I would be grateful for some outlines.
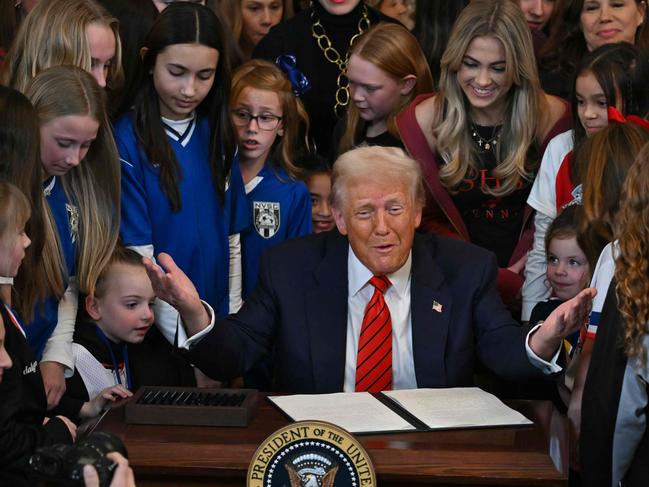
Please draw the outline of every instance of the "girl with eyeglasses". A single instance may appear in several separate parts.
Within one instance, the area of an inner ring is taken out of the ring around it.
[[[261,253],[267,248],[287,239],[310,234],[312,226],[310,195],[306,186],[302,181],[295,180],[301,173],[295,165],[295,150],[300,144],[300,134],[308,124],[308,118],[300,100],[295,95],[291,83],[279,67],[267,61],[251,60],[243,65],[234,72],[231,96],[232,120],[239,151],[239,161],[248,199],[249,209],[253,225],[241,234],[243,278],[243,298],[247,296],[255,289]]]
[[[122,170],[122,217],[121,234],[124,244],[149,257],[166,251],[194,282],[200,294],[219,316],[224,316],[240,302],[240,251],[239,234],[249,223],[245,194],[236,158],[236,149],[229,117],[230,66],[221,22],[208,7],[188,2],[176,2],[162,11],[144,40],[142,54],[144,77],[132,111],[118,120],[115,130]],[[172,344],[176,331],[177,311],[157,300],[156,307],[157,325]]]

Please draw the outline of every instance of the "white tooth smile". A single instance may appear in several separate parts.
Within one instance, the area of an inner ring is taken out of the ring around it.
[[[473,88],[475,92],[481,95],[486,95],[492,92],[492,90],[490,89],[484,89],[476,87]]]

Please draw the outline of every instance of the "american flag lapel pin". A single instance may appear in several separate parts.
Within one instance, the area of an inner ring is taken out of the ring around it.
[[[436,312],[441,313],[443,309],[443,305],[440,303],[436,301],[433,301],[432,308],[432,310]]]

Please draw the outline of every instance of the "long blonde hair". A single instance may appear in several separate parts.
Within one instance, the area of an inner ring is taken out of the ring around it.
[[[387,117],[387,125],[389,133],[395,137],[400,138],[396,125],[396,118],[400,111],[412,101],[419,94],[433,91],[433,81],[427,61],[415,37],[401,25],[389,23],[379,23],[356,40],[350,51],[350,56],[354,54],[377,67],[398,82],[408,75],[416,75],[416,82],[412,90],[407,94],[401,95],[400,100]],[[350,103],[347,112],[347,123],[346,130],[339,144],[338,151],[342,153],[353,148],[359,141],[364,129],[365,124],[360,117],[360,112],[354,103]]]
[[[88,115],[99,123],[99,130],[83,161],[60,178],[68,199],[79,208],[79,236],[76,272],[80,289],[84,293],[91,294],[98,275],[112,253],[119,234],[120,191],[120,173],[118,152],[110,129],[105,106],[105,94],[89,73],[73,66],[58,66],[47,69],[36,76],[28,86],[26,94],[34,106],[41,126],[56,118],[71,115]],[[45,219],[47,235],[43,258],[56,263],[61,272],[66,273],[55,223],[48,205]]]
[[[644,336],[648,333],[649,313],[649,281],[646,277],[649,273],[649,208],[649,144],[646,144],[638,155],[627,176],[623,189],[621,207],[617,220],[616,234],[619,240],[620,253],[616,261],[615,278],[617,282],[616,290],[619,309],[624,322],[624,344],[625,352],[628,357],[638,357],[643,365],[647,359],[643,344]]]
[[[479,168],[475,163],[477,152],[470,137],[468,127],[470,122],[469,107],[457,79],[457,75],[468,47],[475,38],[485,36],[496,38],[502,43],[505,53],[505,76],[513,84],[508,92],[500,141],[496,149],[498,164],[494,171],[501,184],[494,188],[484,189],[486,193],[495,196],[504,196],[514,191],[522,180],[532,181],[534,169],[529,167],[528,154],[530,147],[534,147],[539,136],[540,122],[546,109],[541,100],[541,92],[529,28],[518,5],[510,0],[473,0],[460,14],[455,24],[441,60],[441,72],[438,93],[435,98],[435,117],[431,128],[436,139],[436,149],[444,163],[440,171],[440,180],[453,193],[464,178],[474,178]]]
[[[41,71],[50,67],[60,65],[73,65],[90,72],[92,66],[90,48],[87,36],[87,29],[90,24],[96,23],[109,27],[115,36],[116,44],[115,56],[109,68],[108,81],[108,88],[116,88],[122,80],[121,49],[118,21],[114,18],[100,5],[93,0],[51,0],[38,2],[22,23],[21,27],[6,58],[0,81],[24,93],[30,80]]]
[[[250,88],[271,91],[277,94],[282,108],[282,125],[284,132],[283,136],[276,138],[273,151],[273,158],[269,161],[284,168],[290,176],[294,178],[300,176],[300,170],[295,164],[295,153],[298,148],[309,147],[305,136],[302,141],[300,135],[308,133],[309,121],[308,116],[301,101],[293,93],[291,82],[278,67],[269,61],[253,59],[243,64],[233,73],[230,97],[230,107],[234,106],[245,88]]]

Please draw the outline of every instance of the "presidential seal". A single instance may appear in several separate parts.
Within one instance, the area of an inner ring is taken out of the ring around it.
[[[254,227],[260,236],[266,239],[273,237],[279,229],[280,225],[280,204],[277,202],[269,202],[253,201],[253,213]]]
[[[274,432],[261,444],[255,453],[248,470],[247,487],[376,487],[376,477],[370,458],[359,442],[348,432],[334,424],[318,421],[303,421],[293,423]]]

